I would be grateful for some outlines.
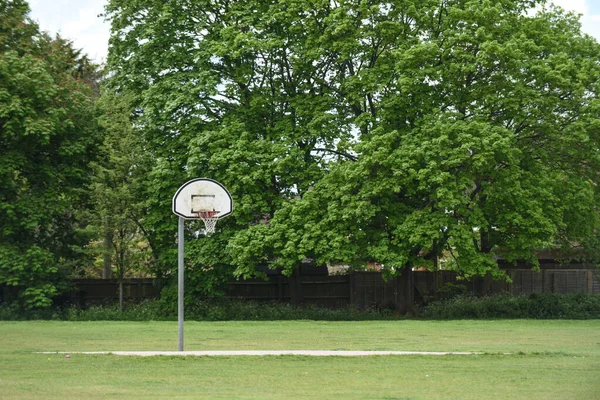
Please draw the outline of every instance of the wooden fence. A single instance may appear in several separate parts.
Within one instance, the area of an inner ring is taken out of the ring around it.
[[[468,292],[478,296],[505,293],[516,295],[534,293],[573,293],[580,292],[600,295],[600,284],[598,271],[586,265],[574,264],[567,266],[556,264],[543,264],[539,273],[524,266],[507,268],[507,273],[513,282],[491,280],[490,276],[461,280],[453,271],[406,271],[399,276],[385,280],[380,272],[356,272],[346,275],[302,275],[298,273],[290,277],[279,275],[269,276],[267,280],[257,279],[230,281],[225,288],[226,297],[252,300],[288,302],[294,304],[310,304],[333,308],[351,305],[360,308],[394,308],[401,312],[409,312],[415,301],[429,297],[434,297],[440,288],[449,283],[465,286]],[[76,289],[63,300],[82,305],[118,299],[118,283],[114,280],[99,280],[81,279],[73,281]],[[127,300],[159,297],[160,288],[150,279],[132,279],[124,281],[124,296]]]
[[[385,282],[381,273],[375,272],[357,272],[346,275],[320,276],[304,276],[297,274],[291,277],[275,276],[266,281],[258,279],[229,282],[226,289],[227,297],[258,300],[275,300],[297,304],[306,304],[334,308],[353,305],[359,308],[372,307],[393,307],[402,311],[408,311],[414,302],[414,284],[414,272],[410,271]]]
[[[559,293],[563,294],[574,293],[581,293],[600,294],[600,283],[598,270],[587,265],[583,264],[569,264],[568,266],[552,263],[548,264],[542,264],[539,272],[533,271],[527,268],[514,268],[506,271],[513,282],[509,286],[509,292],[516,295],[520,294],[537,293]]]
[[[76,279],[72,281],[74,288],[72,291],[62,296],[58,301],[61,301],[84,306],[90,304],[95,304],[105,302],[109,302],[117,300],[119,296],[119,287],[118,280],[114,279]],[[153,298],[157,298],[160,294],[160,289],[153,279],[149,278],[135,278],[131,279],[125,279],[123,283],[123,295],[125,300],[140,300]]]

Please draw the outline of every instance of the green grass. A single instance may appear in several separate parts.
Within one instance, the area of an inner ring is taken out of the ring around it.
[[[600,320],[578,321],[543,321],[521,320],[483,321],[407,321],[329,322],[295,321],[275,322],[186,322],[186,350],[312,349],[360,350],[482,351],[488,353],[480,356],[385,356],[358,358],[327,357],[319,358],[288,356],[211,358],[207,357],[132,357],[77,355],[67,359],[62,355],[33,354],[41,351],[177,350],[177,324],[172,322],[0,322],[0,399],[67,398],[187,398],[226,399],[237,398],[268,399],[295,398],[395,399],[597,399],[600,392]]]

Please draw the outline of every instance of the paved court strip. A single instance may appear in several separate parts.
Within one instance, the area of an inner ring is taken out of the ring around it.
[[[351,351],[329,350],[239,350],[235,351],[106,351],[84,352],[41,352],[41,354],[64,354],[103,355],[134,356],[144,357],[153,356],[203,356],[207,357],[224,356],[284,356],[288,355],[305,356],[327,356],[350,357],[380,356],[389,355],[430,355],[434,356],[455,355],[480,355],[485,353],[479,352],[435,352],[413,351]]]

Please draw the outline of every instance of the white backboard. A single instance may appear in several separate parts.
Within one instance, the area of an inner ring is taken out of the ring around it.
[[[215,217],[222,218],[232,213],[233,209],[233,204],[232,197],[224,186],[218,182],[208,178],[197,178],[187,182],[180,187],[174,196],[172,202],[173,212],[177,215],[186,219],[199,219],[198,215],[198,211],[212,211],[216,212]]]

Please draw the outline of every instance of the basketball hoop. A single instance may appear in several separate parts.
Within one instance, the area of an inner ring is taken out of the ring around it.
[[[231,214],[233,210],[233,201],[231,195],[223,185],[218,182],[208,178],[195,178],[182,185],[175,194],[172,200],[172,210],[178,217],[178,296],[178,351],[183,351],[184,325],[184,254],[185,220],[195,220],[200,219],[205,223],[205,236],[210,236],[215,230],[217,220]]]
[[[219,212],[214,210],[200,210],[195,212],[198,218],[204,221],[206,234],[209,235],[215,232],[216,224],[219,218],[218,216]]]

